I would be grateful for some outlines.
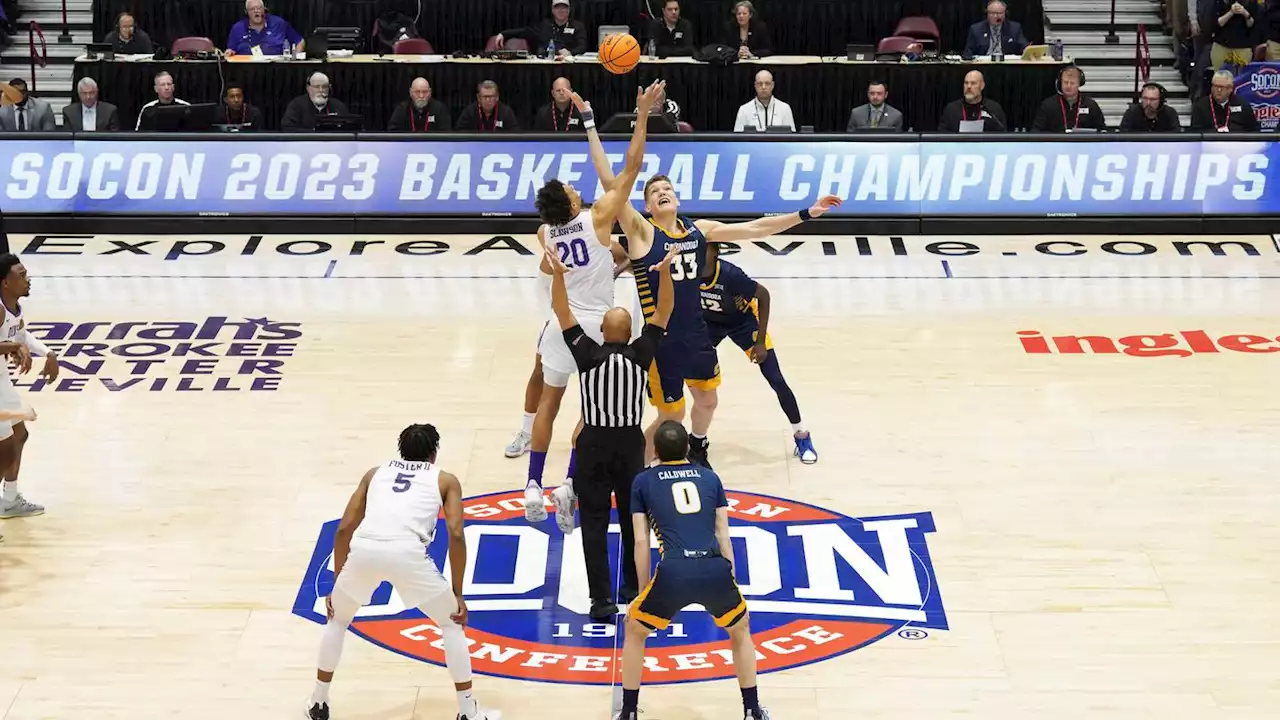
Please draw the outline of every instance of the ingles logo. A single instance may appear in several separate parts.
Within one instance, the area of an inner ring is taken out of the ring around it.
[[[1249,334],[1230,334],[1214,337],[1202,330],[1187,330],[1174,333],[1131,335],[1114,338],[1100,335],[1069,335],[1045,337],[1039,331],[1026,330],[1016,332],[1025,354],[1122,354],[1135,357],[1186,357],[1196,354],[1214,354],[1226,351],[1238,353],[1259,354],[1280,352],[1280,338]]]
[[[234,320],[224,317],[207,317],[200,321],[32,322],[26,327],[59,355],[61,375],[55,384],[42,379],[15,378],[15,384],[33,391],[78,392],[91,388],[119,391],[278,391],[286,359],[293,356],[302,333],[298,322],[278,322],[265,317]]]
[[[731,526],[740,588],[748,601],[761,672],[772,672],[826,660],[875,642],[911,624],[910,638],[925,637],[927,629],[947,630],[947,622],[925,539],[934,529],[931,513],[853,519],[812,505],[753,494],[729,492]],[[615,679],[620,653],[619,623],[593,623],[587,615],[590,606],[579,534],[565,538],[548,518],[540,528],[525,523],[520,491],[473,497],[464,501],[468,550],[464,589],[470,616],[469,639],[474,670],[484,674],[518,679],[573,684],[608,684]],[[653,685],[734,678],[728,638],[699,607],[690,607],[648,642],[645,682]],[[415,609],[405,608],[392,586],[383,584],[351,626],[356,634],[395,653],[444,666],[443,645],[437,628]],[[294,614],[318,623],[325,622],[325,599],[333,585],[332,558],[337,520],[324,524],[293,607]],[[447,542],[438,541],[428,553],[447,574]],[[436,538],[447,538],[442,527]],[[617,563],[615,539],[612,562]]]

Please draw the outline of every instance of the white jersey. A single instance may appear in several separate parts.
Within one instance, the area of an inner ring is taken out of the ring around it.
[[[23,319],[20,311],[16,314],[0,304],[0,312],[3,312],[3,321],[0,325],[0,341],[23,342],[20,336],[25,327]]]
[[[596,233],[590,211],[584,210],[568,223],[557,227],[547,226],[545,237],[547,245],[556,251],[561,261],[567,268],[564,278],[570,308],[585,327],[589,318],[599,318],[614,306],[614,264],[610,247],[602,244]]]
[[[538,308],[544,316],[553,314],[551,303],[551,288],[553,280],[551,275],[538,271]]]
[[[442,504],[439,488],[439,467],[427,462],[407,462],[394,459],[376,470],[367,490],[365,517],[353,536],[366,540],[387,541],[413,541],[428,546],[433,538]]]

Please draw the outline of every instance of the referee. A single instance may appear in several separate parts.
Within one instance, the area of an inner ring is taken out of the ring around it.
[[[630,508],[632,479],[644,469],[645,440],[642,428],[647,373],[662,338],[675,301],[670,268],[677,249],[673,248],[661,264],[657,308],[637,340],[630,342],[632,327],[630,311],[617,306],[606,312],[602,320],[603,346],[586,335],[570,309],[564,276],[567,271],[552,247],[545,254],[553,271],[552,306],[579,370],[583,428],[577,440],[577,463],[574,487],[578,497],[586,569],[591,599],[590,618],[607,622],[617,614],[609,568],[608,535],[611,507],[611,495],[615,495],[622,538],[620,561],[624,570],[619,597],[625,603],[637,597],[638,587],[634,555],[626,549],[635,547]],[[557,500],[557,513],[572,512],[572,495],[562,494]]]

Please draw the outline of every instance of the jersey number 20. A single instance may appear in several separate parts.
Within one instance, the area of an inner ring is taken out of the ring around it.
[[[675,482],[671,487],[675,507],[680,514],[695,514],[701,511],[701,497],[696,484],[690,481]]]
[[[581,267],[589,264],[590,256],[585,241],[581,238],[575,238],[568,243],[562,242],[557,242],[556,246],[559,253],[561,262],[567,267]]]

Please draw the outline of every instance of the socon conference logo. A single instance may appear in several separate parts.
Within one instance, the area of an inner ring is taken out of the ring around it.
[[[926,540],[935,527],[930,512],[855,519],[808,504],[750,493],[728,492],[739,587],[749,602],[761,673],[790,669],[842,655],[897,633],[916,639],[948,626]],[[477,673],[516,679],[584,685],[607,685],[617,677],[615,663],[620,662],[619,623],[592,623],[579,533],[566,537],[555,528],[553,516],[536,528],[524,520],[520,491],[470,497],[464,503],[469,554],[464,589],[470,615],[469,637],[473,667]],[[728,638],[698,606],[681,611],[667,629],[650,637],[645,663],[647,684],[670,684],[734,678]],[[444,666],[443,644],[437,628],[416,609],[405,608],[393,587],[384,583],[351,626],[355,634],[400,655]],[[293,607],[295,614],[317,623],[325,623],[325,600],[333,586],[332,551],[337,520],[324,524]],[[442,519],[436,542],[427,552],[447,575],[447,536]],[[617,563],[617,528],[615,516],[611,544],[612,562]]]

